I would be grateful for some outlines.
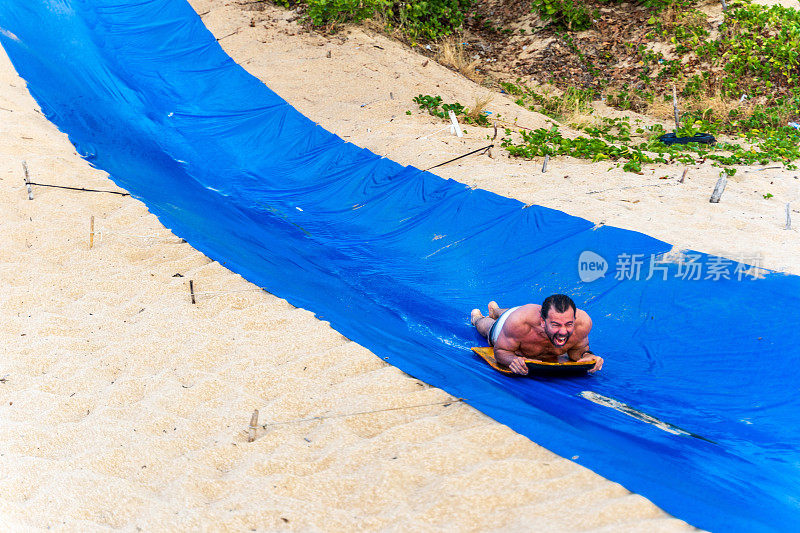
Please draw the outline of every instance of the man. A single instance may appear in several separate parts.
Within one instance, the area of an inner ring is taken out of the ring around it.
[[[488,303],[489,315],[484,317],[478,308],[471,311],[471,322],[482,336],[487,337],[490,345],[494,347],[494,355],[497,362],[508,367],[517,374],[527,374],[528,370],[523,358],[536,359],[545,361],[562,362],[570,360],[581,362],[596,361],[595,367],[589,372],[596,372],[603,367],[603,359],[593,354],[589,349],[588,335],[592,327],[592,321],[585,311],[577,309],[572,299],[562,294],[548,296],[541,305],[531,304],[501,310],[495,301]]]

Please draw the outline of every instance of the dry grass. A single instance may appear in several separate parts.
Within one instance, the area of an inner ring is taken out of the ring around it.
[[[469,79],[480,84],[484,80],[484,76],[475,70],[480,61],[476,59],[469,58],[462,43],[455,37],[451,37],[442,41],[439,46],[439,50],[435,56],[436,61],[445,66],[454,69]]]
[[[557,115],[562,117],[562,121],[569,123],[584,122],[594,120],[591,116],[593,108],[592,109],[591,101],[586,99],[584,95],[578,91],[568,89],[563,95],[556,111]]]
[[[484,110],[487,106],[494,98],[494,94],[490,92],[486,92],[483,96],[476,96],[474,106],[470,107],[466,115],[473,120],[477,120],[482,114]]]
[[[726,99],[718,95],[711,97],[700,97],[691,99],[687,104],[691,110],[703,113],[709,113],[714,117],[723,119],[729,117],[732,110],[737,110],[739,120],[749,118],[752,114],[755,102],[747,99],[743,101],[736,99]]]
[[[597,120],[592,116],[593,110],[591,100],[586,93],[578,89],[570,88],[563,90],[549,84],[542,84],[534,88],[536,92],[545,98],[545,102],[542,106],[541,111],[552,117],[556,117],[560,122],[571,124],[593,124]]]
[[[577,111],[564,118],[564,122],[574,129],[580,129],[592,126],[596,126],[602,123],[602,117],[591,112]]]
[[[688,99],[678,100],[680,113],[691,112],[696,113],[708,118],[727,120],[730,115],[731,111],[737,111],[737,120],[745,120],[751,117],[756,102],[748,99],[743,100],[724,98],[719,94],[712,96],[694,96]],[[673,103],[657,97],[652,103],[648,104],[645,113],[659,119],[670,121],[674,120]],[[790,119],[787,115],[786,120]]]
[[[645,103],[643,111],[646,114],[665,121],[673,120],[674,116],[673,105],[671,101],[666,101],[662,98],[656,97],[652,103]]]

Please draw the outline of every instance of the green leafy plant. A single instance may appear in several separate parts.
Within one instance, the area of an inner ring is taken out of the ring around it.
[[[512,156],[530,158],[546,155],[563,155],[590,160],[594,162],[608,160],[623,162],[623,170],[641,173],[642,164],[680,162],[684,164],[694,164],[707,160],[726,166],[723,170],[730,177],[738,171],[730,165],[765,164],[772,162],[781,162],[789,169],[797,168],[790,162],[800,158],[800,132],[788,127],[780,130],[780,134],[769,135],[766,139],[755,136],[748,137],[751,146],[742,146],[737,143],[719,142],[712,146],[696,143],[689,143],[685,145],[665,145],[658,138],[667,131],[659,124],[645,128],[638,128],[633,134],[629,118],[605,118],[598,124],[585,126],[580,129],[588,135],[565,139],[555,125],[551,130],[520,131],[521,142],[514,142],[511,128],[507,129],[502,145]]]
[[[357,22],[373,16],[376,11],[383,10],[391,5],[392,0],[306,0],[307,6],[306,15],[313,25],[317,26],[334,25],[345,22]]]
[[[508,82],[500,82],[501,88],[507,93],[513,96],[518,96],[515,102],[522,106],[560,120],[567,118],[576,113],[591,113],[591,103],[595,98],[597,94],[593,89],[566,88],[561,95],[544,94],[528,87],[518,79],[516,84]]]
[[[592,25],[592,13],[586,5],[579,0],[533,0],[532,5],[533,11],[538,13],[543,20],[550,20],[557,25],[571,31],[579,31],[589,29]]]
[[[465,123],[489,127],[490,123],[485,113],[471,113],[469,109],[457,102],[450,104],[443,103],[441,96],[420,95],[413,98],[413,101],[418,104],[420,109],[426,111],[430,114],[445,120],[449,120],[449,111],[453,111],[457,117],[462,117]]]
[[[390,22],[396,25],[414,42],[418,40],[436,40],[451,34],[463,25],[465,15],[473,5],[474,0],[440,0],[400,1],[391,0],[392,8]]]
[[[359,22],[379,14],[389,29],[397,29],[413,43],[423,40],[437,40],[460,30],[464,23],[465,15],[472,7],[474,0],[425,0],[412,2],[397,0],[272,0],[277,4],[287,8],[304,6],[306,19],[314,26],[335,30],[338,25],[349,22]]]

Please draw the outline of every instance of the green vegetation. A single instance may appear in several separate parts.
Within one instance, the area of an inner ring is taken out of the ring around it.
[[[633,2],[648,9],[619,7],[619,0],[531,0],[530,8],[549,23],[544,30],[569,51],[556,59],[555,65],[569,70],[553,71],[554,83],[562,87],[558,93],[534,90],[518,82],[500,84],[521,106],[543,113],[579,130],[579,136],[565,136],[556,127],[512,134],[508,129],[502,145],[514,156],[568,155],[595,161],[616,161],[627,170],[640,171],[643,164],[678,161],[686,164],[709,160],[720,166],[777,162],[791,166],[791,162],[800,159],[800,132],[786,125],[800,116],[800,13],[790,7],[753,5],[750,0],[732,0],[721,25],[712,25],[705,14],[695,8],[696,0],[640,0]],[[391,31],[397,31],[412,43],[435,40],[459,31],[470,15],[473,27],[481,27],[497,36],[510,35],[512,30],[499,27],[481,13],[473,12],[477,0],[271,0],[287,7],[300,7],[308,23],[334,31],[339,24],[374,19]],[[661,126],[631,128],[629,120],[593,118],[593,101],[603,98],[609,106],[667,117],[671,112],[671,85],[677,86],[682,113],[678,136],[691,136],[699,132],[736,137],[738,142],[719,142],[712,146],[696,144],[666,146],[657,139],[667,131]],[[423,110],[446,121],[450,109],[467,124],[491,125],[480,104],[470,110],[459,103],[444,103],[440,96],[420,95],[413,100]],[[621,40],[611,32],[619,48],[597,46],[597,38],[575,33],[588,29],[617,28],[614,17],[637,15],[639,32]],[[570,78],[569,72],[580,71],[582,77]],[[597,25],[602,7],[604,23]]]
[[[431,115],[438,117],[446,121],[449,121],[448,111],[453,111],[457,117],[462,118],[466,123],[489,127],[490,123],[485,113],[480,109],[470,109],[457,102],[450,104],[443,104],[441,96],[419,95],[412,100],[419,105],[419,109],[427,111]]]
[[[397,0],[272,0],[277,4],[287,8],[300,6],[304,8],[306,18],[312,25],[333,31],[342,23],[362,21],[366,19],[377,18],[383,22],[388,30],[397,30],[414,44],[419,41],[436,40],[454,33],[462,27],[465,15],[473,5],[474,0],[427,0],[410,2]]]
[[[657,139],[666,133],[664,127],[658,124],[648,128],[639,127],[632,133],[629,119],[603,119],[599,122],[591,116],[590,102],[593,96],[590,90],[567,89],[562,96],[546,96],[519,84],[503,83],[505,92],[519,97],[515,103],[567,123],[584,112],[589,124],[571,123],[572,127],[585,133],[589,136],[564,139],[556,126],[549,130],[539,129],[532,132],[521,131],[522,142],[514,143],[508,130],[502,145],[513,155],[527,158],[544,155],[566,155],[598,161],[609,159],[626,161],[625,170],[640,171],[642,163],[668,163],[674,161],[691,164],[706,160],[714,161],[720,165],[764,164],[771,162],[782,162],[789,168],[796,168],[791,162],[800,159],[800,131],[788,126],[768,128],[764,130],[753,129],[738,135],[747,145],[729,142],[718,142],[712,146],[696,143],[666,146]],[[716,134],[721,133],[720,122],[687,116],[676,134],[689,137],[701,132]]]
[[[800,131],[788,126],[765,131],[756,130],[740,135],[746,145],[730,142],[718,142],[713,145],[694,143],[683,145],[664,145],[658,138],[668,132],[659,124],[643,128],[639,119],[634,120],[635,131],[629,118],[604,118],[599,121],[591,117],[590,124],[570,124],[585,135],[565,137],[557,125],[549,129],[519,130],[519,138],[507,127],[501,144],[512,156],[530,158],[547,155],[564,155],[596,162],[606,160],[619,162],[626,171],[641,172],[642,164],[679,162],[685,164],[696,164],[709,159],[719,166],[762,164],[781,162],[792,169],[797,167],[791,163],[800,158]],[[520,97],[516,103],[560,120],[566,120],[565,110],[587,110],[592,95],[591,91],[570,90],[561,96],[548,96],[540,94],[520,84],[504,83],[503,87],[506,92]],[[447,121],[447,110],[452,110],[467,123],[482,126],[491,126],[490,121],[484,113],[471,111],[459,103],[443,104],[441,96],[420,95],[414,98],[420,109]],[[682,136],[691,136],[699,132],[715,131],[715,124],[697,120],[686,124],[678,133]],[[724,168],[728,175],[735,175],[736,169]]]
[[[586,5],[586,3],[579,0],[532,0],[532,7],[533,11],[538,13],[543,20],[550,20],[555,24],[570,31],[580,31],[588,29],[592,26],[593,18],[593,14]]]
[[[771,162],[781,162],[791,169],[797,168],[790,162],[800,158],[800,135],[790,127],[767,139],[750,139],[755,142],[749,146],[743,146],[737,143],[719,142],[712,146],[696,143],[667,146],[657,139],[666,132],[659,124],[649,128],[637,128],[636,139],[631,138],[629,123],[627,119],[604,119],[604,126],[587,126],[581,129],[589,135],[565,139],[556,125],[549,130],[520,131],[522,141],[515,143],[508,128],[502,144],[511,155],[529,158],[546,155],[567,155],[578,158],[588,159],[594,162],[607,160],[624,162],[623,170],[639,172],[643,163],[663,163],[680,162],[686,164],[695,164],[709,159],[719,165],[767,164]],[[726,174],[735,174],[735,169],[725,168]],[[617,128],[617,133],[610,132],[612,128]]]
[[[557,35],[596,82],[589,88],[563,87],[560,95],[542,94],[521,84],[501,83],[503,90],[516,97],[517,104],[568,123],[585,134],[574,138],[564,138],[557,128],[520,132],[521,140],[513,141],[509,129],[502,145],[514,156],[531,157],[546,155],[567,155],[597,161],[605,160],[620,161],[626,170],[638,171],[643,163],[714,161],[718,165],[765,164],[779,161],[794,169],[791,162],[800,159],[800,132],[786,124],[800,115],[800,13],[790,7],[753,5],[747,0],[733,2],[716,32],[691,0],[648,0],[642,3],[652,10],[643,44],[625,44],[639,67],[635,78],[619,84],[609,69],[598,69],[569,32],[585,29],[592,24],[587,3],[580,0],[533,0],[533,9],[552,21]],[[592,101],[604,97],[608,104],[623,110],[651,112],[659,109],[664,117],[673,104],[667,89],[674,83],[679,89],[682,116],[678,136],[691,136],[699,132],[739,137],[740,142],[719,142],[712,146],[696,144],[665,146],[657,138],[665,132],[663,127],[639,128],[631,135],[628,122],[604,119],[600,125],[592,115]]]
[[[318,26],[330,25],[334,26],[346,22],[358,22],[371,17],[377,12],[384,11],[389,4],[389,0],[306,0],[306,15],[313,25]]]
[[[733,0],[721,25],[711,24],[705,14],[694,8],[694,0],[648,0],[637,2],[650,10],[646,33],[623,44],[626,52],[611,54],[587,53],[581,48],[592,40],[578,43],[574,32],[592,26],[593,7],[614,5],[607,0],[533,0],[531,7],[549,21],[557,36],[592,78],[591,86],[613,106],[646,113],[665,108],[671,101],[668,95],[669,85],[676,84],[689,121],[701,120],[714,126],[715,132],[734,133],[781,128],[800,113],[800,11],[778,5],[766,6],[753,4],[748,0]],[[616,68],[625,55],[631,66],[621,75]]]
[[[652,41],[666,41],[676,59],[671,59],[645,45],[639,45],[636,51],[643,65],[638,88],[633,90],[626,86],[610,100],[621,107],[655,103],[655,94],[662,91],[665,83],[676,83],[681,89],[681,100],[688,103],[690,121],[698,119],[713,126],[716,131],[727,133],[762,131],[781,128],[800,113],[800,11],[776,5],[767,7],[744,0],[732,3],[716,36],[711,38],[711,28],[704,14],[683,4],[668,22],[655,15],[648,20],[652,30],[645,36]]]
[[[561,121],[568,121],[577,114],[584,113],[591,113],[592,109],[591,102],[597,98],[596,90],[569,87],[564,90],[562,95],[550,95],[537,92],[522,84],[517,85],[507,82],[500,82],[501,87],[506,93],[519,97],[514,101],[519,105],[534,110]]]

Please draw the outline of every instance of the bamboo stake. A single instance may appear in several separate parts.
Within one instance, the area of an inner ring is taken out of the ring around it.
[[[255,409],[251,417],[250,424],[248,430],[248,442],[253,442],[256,438],[256,433],[258,426],[259,410]]]
[[[787,230],[791,230],[791,224],[790,207],[790,203],[786,203],[786,224],[785,229]]]
[[[95,233],[94,230],[94,218],[93,214],[90,218],[90,226],[89,245],[89,249],[93,249],[93,242]]]
[[[675,85],[673,83],[672,87],[673,99],[674,114],[675,126],[676,135],[679,128],[679,122],[680,124],[677,98],[677,94]]]
[[[27,186],[28,200],[34,200],[31,183],[29,178],[29,174],[27,166],[26,161],[23,160],[22,164],[23,166],[25,177],[25,182]]]
[[[544,173],[547,171],[547,167],[549,160],[549,154],[546,154],[544,160],[542,168],[542,173]]]
[[[191,302],[192,304],[196,304],[195,296],[194,291],[193,284],[193,280],[189,280],[189,285],[191,298]]]
[[[678,183],[684,183],[684,180],[688,172],[688,168],[685,168],[680,179],[679,179]]]
[[[719,203],[722,195],[725,189],[727,181],[725,174],[722,172],[719,179],[716,184],[710,199],[710,203]]]

